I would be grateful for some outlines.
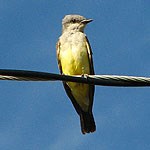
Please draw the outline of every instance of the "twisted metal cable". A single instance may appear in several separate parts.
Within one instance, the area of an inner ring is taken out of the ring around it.
[[[131,87],[135,87],[150,86],[150,78],[146,77],[125,76],[111,75],[91,75],[75,76],[61,75],[52,73],[40,72],[32,71],[20,70],[16,70],[0,69],[0,80],[8,80],[27,81],[58,81],[56,80],[63,81],[67,81],[83,83],[90,84],[105,86],[114,86]]]

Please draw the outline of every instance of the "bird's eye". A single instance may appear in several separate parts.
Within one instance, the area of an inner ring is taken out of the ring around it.
[[[72,23],[75,23],[77,21],[74,19],[72,19]]]

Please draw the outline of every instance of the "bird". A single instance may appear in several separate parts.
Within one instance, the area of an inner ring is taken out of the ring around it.
[[[84,34],[84,30],[87,24],[93,21],[92,19],[87,19],[84,17],[80,15],[74,14],[70,14],[72,15],[66,15],[62,20],[62,33],[58,40],[57,44],[56,45],[56,51],[58,63],[58,67],[60,71],[61,74],[68,75],[85,75],[87,74],[94,75],[94,68],[93,63],[92,50],[88,39],[85,33]],[[81,130],[82,134],[91,133],[95,131],[96,131],[96,127],[93,115],[92,108],[93,110],[93,105],[95,86],[91,84],[87,84],[74,82],[69,82],[63,81],[63,86],[75,109],[80,118],[80,120]]]

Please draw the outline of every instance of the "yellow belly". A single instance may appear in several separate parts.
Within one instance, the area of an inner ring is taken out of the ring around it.
[[[83,47],[79,49],[76,46],[62,52],[60,56],[61,58],[61,60],[62,72],[67,75],[75,75],[90,74],[90,68],[88,55],[86,47],[84,45]],[[83,110],[86,111],[88,110],[89,102],[89,85],[85,84],[69,82],[67,83],[71,90],[74,97]]]

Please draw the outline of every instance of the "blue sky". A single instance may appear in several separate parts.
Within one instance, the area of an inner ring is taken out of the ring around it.
[[[95,70],[96,74],[113,74],[122,75],[149,76],[150,70],[150,27],[150,0],[144,0],[78,0],[72,1],[58,0],[18,0],[0,0],[0,69],[21,69],[59,73],[57,66],[55,44],[61,33],[61,21],[65,14],[79,14],[91,19],[95,20],[88,25],[85,31],[88,37],[92,47]],[[94,106],[94,113],[97,129],[96,133],[85,135],[81,135],[80,128],[79,119],[60,82],[27,82],[5,81],[0,81],[0,149],[5,150],[60,150],[74,150],[93,149],[108,150],[112,149],[127,150],[150,150],[150,88],[132,88],[96,87]]]

